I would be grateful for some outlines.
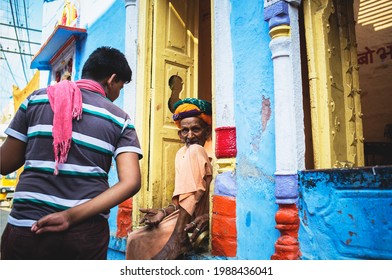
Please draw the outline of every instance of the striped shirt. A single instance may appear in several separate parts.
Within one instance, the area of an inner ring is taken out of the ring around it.
[[[20,176],[15,192],[13,202],[13,208],[9,216],[8,222],[13,225],[30,227],[35,221],[48,214],[67,209],[85,202],[97,196],[109,188],[108,179],[108,173],[112,164],[112,158],[123,152],[137,153],[141,159],[142,153],[136,132],[128,115],[108,99],[100,94],[81,88],[83,113],[81,121],[73,120],[72,131],[72,143],[68,155],[67,161],[58,165],[59,172],[58,176],[53,175],[55,165],[52,134],[53,112],[50,106],[46,89],[41,89],[34,92],[22,103],[10,125],[5,133],[26,143],[24,170]],[[108,218],[109,211],[101,214]]]

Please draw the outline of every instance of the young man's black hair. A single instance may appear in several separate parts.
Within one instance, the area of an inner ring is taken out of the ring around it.
[[[82,70],[82,79],[91,79],[96,81],[100,81],[108,77],[114,73],[116,74],[115,81],[122,81],[125,83],[130,83],[132,76],[132,72],[123,53],[116,49],[111,47],[104,46],[96,49],[89,57],[85,63]]]

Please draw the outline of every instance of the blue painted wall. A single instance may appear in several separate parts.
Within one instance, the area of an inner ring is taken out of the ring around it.
[[[231,32],[234,66],[235,123],[237,131],[237,167],[236,171],[237,193],[237,232],[238,238],[237,259],[269,259],[274,252],[274,244],[280,233],[275,229],[275,214],[277,210],[274,192],[275,187],[274,176],[275,169],[274,104],[273,66],[269,46],[270,41],[268,23],[264,21],[263,8],[263,0],[252,1],[232,0]],[[269,107],[271,111],[270,119],[266,118],[263,127],[262,122],[263,110],[267,110]]]
[[[113,4],[101,17],[90,26],[87,27],[87,36],[78,46],[76,61],[80,63],[75,65],[75,69],[78,74],[75,76],[75,80],[79,79],[81,74],[82,68],[89,55],[97,48],[101,46],[109,46],[117,49],[125,53],[125,21],[126,17],[125,4],[123,0],[116,0]],[[114,103],[121,108],[123,108],[123,96],[121,93],[119,97]]]
[[[301,220],[299,235],[300,246],[303,259],[320,259],[329,260],[352,259],[392,259],[392,220],[392,167],[376,167],[345,169],[335,169],[312,171],[304,171],[299,173],[300,194],[299,205],[299,212]]]
[[[76,61],[79,62],[75,67],[77,75],[74,80],[80,79],[82,68],[89,55],[97,48],[101,46],[109,46],[125,52],[125,22],[126,14],[124,0],[117,0],[100,18],[87,28],[87,37],[78,45]],[[109,220],[110,232],[111,237],[109,246],[108,259],[125,259],[125,240],[115,238],[117,227],[117,215],[118,207],[114,207],[111,211]],[[109,174],[109,185],[115,184],[118,180],[115,164],[113,160],[113,165]],[[119,97],[114,103],[121,108],[123,108],[123,92],[122,90]]]

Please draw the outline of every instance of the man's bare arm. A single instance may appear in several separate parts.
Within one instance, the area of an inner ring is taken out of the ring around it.
[[[23,165],[25,161],[25,157],[26,143],[15,138],[10,136],[8,136],[5,141],[0,147],[0,167],[2,175],[6,175],[15,171],[19,169]]]
[[[38,233],[61,231],[64,231],[74,224],[76,224],[88,218],[96,215],[117,205],[136,194],[140,188],[140,169],[138,155],[135,153],[122,153],[118,155],[116,160],[119,182],[98,196],[87,202],[64,211],[48,215],[42,218],[32,226],[32,231]]]

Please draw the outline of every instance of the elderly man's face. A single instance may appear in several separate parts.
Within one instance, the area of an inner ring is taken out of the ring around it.
[[[198,144],[203,146],[211,133],[211,127],[206,124],[203,120],[197,117],[191,117],[183,119],[180,123],[181,127],[178,133],[181,140],[188,146],[194,144]]]

